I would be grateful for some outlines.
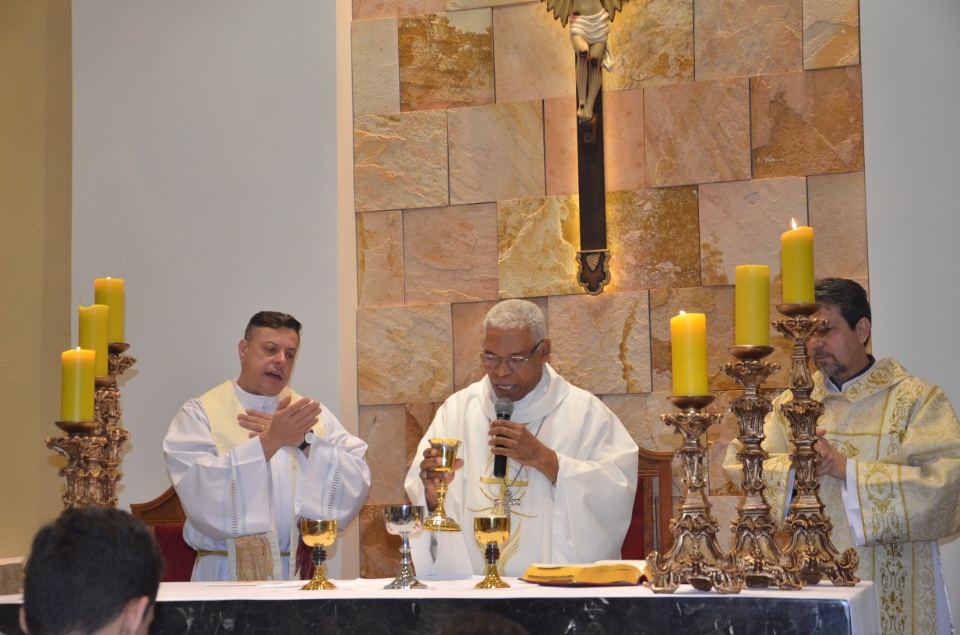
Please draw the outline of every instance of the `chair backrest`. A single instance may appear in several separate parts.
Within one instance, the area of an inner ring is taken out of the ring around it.
[[[645,559],[651,551],[656,550],[664,554],[672,544],[672,537],[669,526],[673,513],[672,468],[673,452],[660,452],[639,448],[638,483],[631,522],[621,550],[621,558],[626,559]]]
[[[190,581],[197,553],[183,539],[183,528],[186,518],[181,502],[172,486],[166,492],[149,502],[140,504],[131,504],[131,514],[139,519],[146,525],[151,528],[164,556],[165,568],[163,582]]]

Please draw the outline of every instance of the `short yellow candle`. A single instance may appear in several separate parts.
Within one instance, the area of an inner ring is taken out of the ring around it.
[[[94,375],[95,353],[91,350],[78,349],[62,352],[62,361],[61,421],[94,421],[94,390],[95,386]]]
[[[94,351],[96,355],[95,360],[95,374],[102,377],[108,375],[108,318],[109,308],[105,305],[95,304],[88,307],[79,307],[79,335],[78,340],[79,348]]]
[[[95,279],[95,303],[109,306],[109,317],[108,338],[110,342],[124,342],[124,280],[115,278]]]
[[[769,346],[770,321],[769,316],[769,289],[770,271],[767,265],[742,265],[735,268],[735,346]]]
[[[671,333],[673,390],[675,396],[691,396],[708,395],[707,357],[706,340],[706,319],[704,314],[688,314],[681,311],[679,315],[670,319]]]
[[[794,229],[783,233],[781,238],[782,260],[783,303],[787,304],[815,302],[814,285],[813,240],[814,235],[811,227],[797,227],[793,220]]]

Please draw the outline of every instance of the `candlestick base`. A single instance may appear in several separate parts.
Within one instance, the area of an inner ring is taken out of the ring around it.
[[[685,475],[682,480],[684,490],[679,509],[679,517],[671,520],[670,529],[674,539],[671,549],[664,555],[654,551],[649,554],[646,561],[650,572],[649,587],[656,593],[673,593],[682,582],[688,582],[698,590],[705,591],[715,588],[720,593],[738,593],[743,587],[743,577],[737,573],[735,562],[720,547],[716,539],[718,524],[710,514],[710,504],[704,491],[703,462],[705,451],[700,439],[707,428],[720,420],[720,415],[700,411],[713,400],[713,395],[701,396],[676,396],[669,398],[672,404],[685,411],[679,414],[662,414],[661,419],[684,437],[684,446],[675,453],[682,461]]]

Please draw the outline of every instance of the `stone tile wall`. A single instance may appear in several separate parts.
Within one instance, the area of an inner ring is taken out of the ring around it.
[[[711,389],[719,397],[710,410],[725,413],[738,388],[720,369],[733,342],[733,271],[738,264],[769,264],[772,274],[771,305],[780,302],[779,236],[793,218],[816,229],[816,275],[867,278],[866,219],[857,0],[629,0],[615,17],[609,41],[616,63],[603,79],[608,242],[612,253],[610,286],[599,296],[585,295],[576,283],[574,255],[579,246],[573,57],[568,33],[539,0],[355,0],[352,26],[355,184],[359,296],[357,353],[361,433],[368,443],[374,485],[361,519],[363,576],[395,575],[399,543],[383,531],[381,505],[405,501],[402,482],[417,443],[440,401],[482,376],[477,362],[482,316],[499,298],[520,297],[534,299],[546,312],[556,368],[574,383],[599,395],[620,417],[640,445],[655,450],[676,449],[681,439],[660,422],[671,388],[669,318],[681,310],[707,313]],[[739,426],[728,413],[708,435],[710,489],[725,545],[739,495],[719,465]],[[774,361],[788,368],[788,345],[774,333]],[[774,391],[786,385],[785,370],[768,381]]]

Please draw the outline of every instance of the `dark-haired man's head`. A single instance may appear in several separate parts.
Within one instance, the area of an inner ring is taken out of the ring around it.
[[[106,631],[124,634],[146,633],[153,616],[153,608],[164,566],[161,552],[150,530],[128,513],[109,507],[86,507],[65,510],[57,520],[42,528],[34,539],[25,569],[23,606],[20,613],[21,629],[32,635],[84,635]]]
[[[238,384],[246,392],[257,395],[276,396],[288,385],[299,347],[301,323],[288,314],[269,311],[263,311],[256,314],[250,319],[243,338],[238,345],[241,368]]]
[[[839,386],[865,369],[870,359],[866,348],[871,332],[871,310],[865,291],[862,286],[852,280],[836,278],[824,278],[815,283],[815,301],[822,305],[814,317],[828,320],[828,326],[807,341],[807,350],[819,370]]]

